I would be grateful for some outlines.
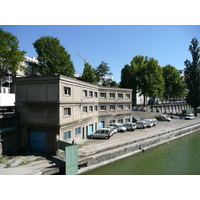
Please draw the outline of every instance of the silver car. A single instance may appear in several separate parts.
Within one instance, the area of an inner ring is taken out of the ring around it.
[[[137,121],[136,124],[136,128],[139,129],[145,129],[147,127],[147,123],[144,121]]]
[[[112,132],[112,135],[116,133],[117,133],[117,128],[113,126],[108,126],[105,128],[110,128]]]
[[[118,123],[112,123],[108,126],[112,126],[116,127],[118,132],[125,132],[126,131],[126,127],[125,127]]]
[[[109,139],[110,138],[112,133],[111,134],[112,130],[109,128],[102,128],[98,130],[97,131],[90,134],[89,137],[92,138],[102,138]]]
[[[136,124],[131,122],[127,122],[122,126],[126,127],[127,130],[134,131],[136,128]]]

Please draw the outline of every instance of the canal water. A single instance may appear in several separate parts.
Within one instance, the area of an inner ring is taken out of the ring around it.
[[[143,152],[139,153],[133,155],[106,165],[95,169],[88,172],[82,173],[85,175],[200,175],[200,131],[199,131],[189,135],[179,138],[161,145],[154,147]]]

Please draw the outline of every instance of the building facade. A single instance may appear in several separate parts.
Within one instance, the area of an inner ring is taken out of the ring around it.
[[[68,77],[62,76],[52,76],[50,77],[21,77],[14,80],[15,84],[16,102],[15,101],[16,111],[19,115],[20,135],[21,145],[22,149],[27,149],[43,151],[50,153],[55,153],[57,149],[56,140],[57,139],[71,143],[74,140],[78,145],[84,142],[89,134],[101,127],[106,127],[109,123],[114,122],[124,123],[132,120],[132,90],[129,89],[101,87]]]

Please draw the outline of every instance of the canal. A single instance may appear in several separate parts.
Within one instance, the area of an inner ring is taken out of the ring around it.
[[[106,165],[81,174],[86,175],[199,175],[200,173],[200,131],[198,131],[189,135],[179,138],[161,145],[154,147],[143,152],[139,153],[133,155]]]

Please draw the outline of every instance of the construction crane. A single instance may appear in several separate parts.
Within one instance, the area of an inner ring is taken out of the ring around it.
[[[84,62],[84,63],[88,63],[86,61],[86,58],[83,58],[79,52],[77,52]]]

